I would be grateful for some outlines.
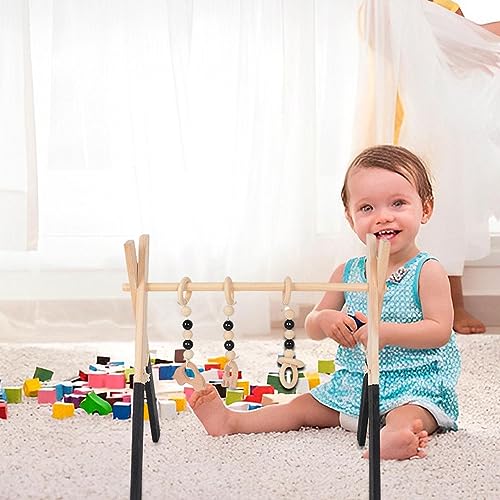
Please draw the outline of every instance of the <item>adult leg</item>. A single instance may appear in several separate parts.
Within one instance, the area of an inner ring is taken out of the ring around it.
[[[482,27],[495,34],[499,36],[500,36],[500,21],[496,21],[498,22],[493,22],[481,25]]]
[[[321,404],[308,393],[300,395],[287,404],[277,404],[266,406],[261,409],[249,411],[234,411],[226,407],[213,386],[209,384],[203,390],[193,393],[189,401],[190,406],[209,434],[213,436],[240,433],[283,432],[300,429],[302,427],[335,427],[339,425],[339,413]]]
[[[453,328],[457,333],[466,334],[484,333],[486,330],[485,325],[478,319],[473,316],[465,309],[462,286],[462,280],[461,276],[449,276],[450,285],[454,311],[454,319]]]

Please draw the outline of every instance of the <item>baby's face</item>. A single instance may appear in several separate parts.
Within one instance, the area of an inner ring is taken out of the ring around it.
[[[431,212],[431,207],[427,204],[423,205],[415,186],[397,173],[377,168],[357,168],[350,174],[348,181],[349,203],[346,215],[353,229],[361,240],[366,244],[366,235],[371,232],[379,239],[389,240],[391,244],[391,254],[401,252],[410,254],[416,250],[415,239],[421,224],[427,222]]]

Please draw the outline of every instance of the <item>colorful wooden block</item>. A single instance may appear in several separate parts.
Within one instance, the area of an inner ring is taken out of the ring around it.
[[[236,389],[232,389],[228,388],[226,392],[226,395],[225,402],[228,406],[237,401],[242,401],[244,396],[244,394],[243,389],[238,388]]]
[[[216,389],[219,395],[222,399],[226,398],[227,388],[223,386],[221,381],[210,381],[211,385],[213,385]]]
[[[299,377],[295,389],[295,393],[298,394],[304,394],[308,392],[309,392],[309,384],[307,378],[303,377]]]
[[[220,370],[221,368],[221,367],[220,363],[207,363],[205,364],[204,365],[204,369],[205,371],[214,370]]]
[[[174,353],[174,359],[175,363],[183,363],[184,361],[184,349],[176,349]]]
[[[208,364],[214,364],[214,365],[218,364],[221,370],[222,369],[223,370],[228,361],[229,360],[225,357],[227,356],[219,356],[217,357],[212,357],[208,358],[207,363]]]
[[[143,417],[145,421],[148,420],[149,420],[149,409],[147,403],[148,402],[144,402],[143,411]]]
[[[36,367],[35,370],[33,377],[32,376],[33,379],[38,378],[41,382],[45,382],[51,380],[52,377],[54,372],[48,369],[40,367]]]
[[[74,389],[73,383],[68,381],[66,381],[61,384],[62,386],[64,396],[65,395],[72,394]]]
[[[8,406],[6,402],[4,401],[0,401],[0,419],[5,419],[5,421],[8,417]]]
[[[27,379],[24,381],[23,388],[24,394],[28,397],[36,397],[38,394],[39,389],[42,387],[40,380],[37,378],[33,379]]]
[[[74,410],[75,408],[73,403],[59,402],[55,402],[52,406],[52,417],[57,419],[61,419],[68,418],[74,415]]]
[[[107,373],[105,372],[89,372],[88,375],[88,386],[92,388],[102,388],[106,387]]]
[[[113,417],[114,419],[125,420],[131,418],[131,403],[129,402],[117,402],[113,405],[112,409]]]
[[[295,394],[296,390],[295,388],[289,389],[284,388],[281,383],[279,376],[279,373],[273,372],[269,372],[267,378],[267,384],[273,386],[276,391],[280,393],[287,394]],[[302,373],[299,373],[299,378],[301,374]]]
[[[44,387],[54,388],[56,391],[56,401],[62,401],[63,399],[64,394],[63,387],[62,383],[58,383],[54,384],[52,383],[47,385]]]
[[[125,375],[124,373],[107,373],[105,379],[105,387],[109,388],[110,389],[121,389],[125,388],[126,384]]]
[[[83,408],[87,413],[92,414],[97,413],[100,415],[106,415],[112,413],[112,406],[106,401],[93,392],[90,392],[80,404],[80,408]]]
[[[165,419],[171,419],[176,417],[177,415],[177,405],[175,401],[169,400],[160,400],[159,403],[159,408],[160,418]]]
[[[128,383],[130,383],[130,378],[134,373],[134,368],[130,367],[129,368],[125,368],[124,372],[127,384]]]
[[[312,389],[320,384],[320,377],[318,372],[306,372],[306,378],[308,382],[309,388],[310,389]]]
[[[180,395],[173,395],[168,397],[168,399],[175,402],[176,406],[176,411],[179,412],[185,411],[187,407],[187,402],[186,398],[184,394]]]
[[[52,404],[56,402],[57,400],[56,390],[55,388],[47,387],[42,387],[38,392],[37,399],[38,397],[38,403],[41,404]]]
[[[266,386],[255,386],[251,388],[251,394],[245,398],[248,401],[259,403],[263,400],[262,399],[263,394],[274,394],[275,390],[273,386],[269,385],[264,385]]]
[[[184,388],[183,388],[186,400],[190,400],[189,399],[193,393],[194,392],[194,388],[186,385],[185,384]]]
[[[317,364],[318,366],[318,373],[320,373],[331,374],[335,372],[335,363],[333,359],[328,359],[324,360],[318,360]]]
[[[237,380],[237,388],[241,388],[243,389],[244,397],[248,396],[250,393],[250,382],[247,380]]]
[[[174,375],[180,364],[174,363],[176,364],[163,365],[159,367],[159,379],[162,380],[173,380]]]
[[[97,356],[96,361],[97,364],[102,365],[107,365],[111,360],[111,358],[107,356]]]
[[[23,391],[21,386],[13,386],[11,387],[4,387],[4,390],[6,398],[6,402],[9,403],[21,403],[22,401],[22,395]]]

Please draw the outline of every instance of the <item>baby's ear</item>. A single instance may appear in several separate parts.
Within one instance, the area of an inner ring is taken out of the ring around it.
[[[422,216],[421,223],[424,224],[428,222],[433,212],[433,200],[428,200],[424,202],[423,203],[423,212]]]

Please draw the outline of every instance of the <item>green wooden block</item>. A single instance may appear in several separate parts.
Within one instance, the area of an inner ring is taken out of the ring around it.
[[[7,399],[7,403],[21,403],[22,401],[22,387],[16,387],[18,386],[14,387],[4,387],[4,391]]]
[[[87,413],[92,414],[97,413],[100,415],[106,415],[112,413],[112,408],[111,404],[102,398],[98,396],[95,392],[90,392],[80,404],[79,407],[84,409]]]
[[[318,360],[318,373],[331,374],[335,372],[335,363],[333,359],[328,359],[330,360]]]
[[[226,392],[226,396],[225,401],[226,405],[229,405],[233,403],[238,401],[242,401],[244,398],[244,393],[243,389],[230,389],[228,388]]]
[[[54,372],[48,369],[43,368],[39,367],[36,367],[34,374],[32,378],[34,379],[37,378],[42,382],[49,381],[52,377]]]
[[[279,373],[273,372],[269,372],[267,378],[267,384],[275,388],[278,393],[289,394],[296,394],[296,388],[288,389],[282,386],[279,376]],[[299,372],[298,375],[299,378],[303,378],[305,376],[303,372]]]

